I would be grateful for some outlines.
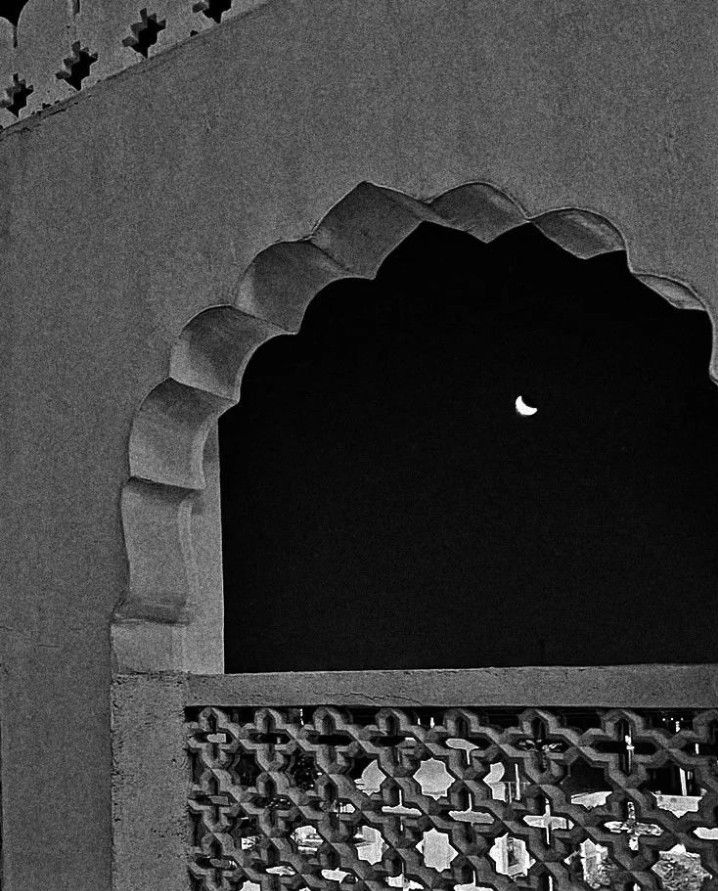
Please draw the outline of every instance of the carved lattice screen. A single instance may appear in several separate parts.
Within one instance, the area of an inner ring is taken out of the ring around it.
[[[190,873],[198,890],[237,889],[366,889],[405,888],[512,889],[646,888],[689,889],[717,888],[718,710],[593,709],[347,708],[317,706],[301,708],[190,709],[188,728],[193,773],[190,797],[193,831]]]

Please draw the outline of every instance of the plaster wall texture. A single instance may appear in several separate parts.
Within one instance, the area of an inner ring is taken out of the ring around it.
[[[238,17],[3,132],[0,138],[0,247],[3,257],[3,466],[6,470],[2,632],[3,887],[9,891],[110,889],[111,885],[110,623],[113,610],[126,593],[127,569],[119,511],[120,488],[128,475],[127,443],[132,419],[146,393],[166,377],[171,346],[188,320],[209,306],[232,302],[237,279],[257,252],[281,240],[304,237],[342,196],[364,179],[425,199],[468,181],[488,180],[515,197],[530,214],[572,205],[603,213],[625,236],[634,267],[689,282],[714,317],[718,307],[716,288],[716,15],[713,0],[694,0],[689,9],[668,0],[596,2],[389,0],[328,4],[319,0],[276,0]],[[213,591],[219,584],[217,511],[207,510],[201,541]],[[192,670],[216,672],[217,650]]]
[[[184,717],[186,678],[180,675],[135,675],[117,678],[112,695],[113,761],[113,819],[115,823],[112,886],[113,891],[182,891],[189,886],[187,867],[189,842],[187,804],[188,779],[190,772]]]

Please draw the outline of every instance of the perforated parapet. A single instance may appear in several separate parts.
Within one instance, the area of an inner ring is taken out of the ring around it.
[[[9,126],[47,107],[76,95],[81,90],[158,54],[262,2],[258,0],[117,0],[62,0],[14,0],[0,5],[0,128]]]
[[[333,891],[339,884],[359,890],[456,888],[462,891],[528,889],[563,891],[603,887],[618,889],[713,889],[718,887],[716,735],[718,712],[684,709],[682,713],[620,709],[540,709],[279,707],[236,709],[205,707],[190,715],[187,730],[193,770],[189,802],[194,831],[189,868],[196,890],[240,889]]]

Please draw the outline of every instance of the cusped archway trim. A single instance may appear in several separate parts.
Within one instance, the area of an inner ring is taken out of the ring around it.
[[[558,245],[581,259],[609,252],[625,250],[632,275],[677,307],[695,309],[704,308],[692,287],[672,276],[633,268],[629,247],[615,225],[596,212],[574,208],[553,209],[530,217],[507,193],[482,181],[455,188],[430,201],[421,201],[393,190],[363,182],[337,203],[305,240],[277,244],[259,253],[243,274],[233,304],[206,309],[185,326],[172,352],[168,377],[147,396],[134,419],[129,442],[130,477],[122,492],[122,515],[130,575],[128,595],[115,611],[116,624],[143,622],[179,624],[192,622],[191,603],[197,603],[200,592],[192,539],[192,501],[205,485],[203,462],[206,436],[221,414],[238,401],[242,374],[255,349],[272,336],[297,332],[311,298],[333,281],[349,277],[373,278],[386,257],[422,223],[428,221],[469,233],[485,243],[514,228],[530,223]],[[710,376],[718,379],[715,343]]]

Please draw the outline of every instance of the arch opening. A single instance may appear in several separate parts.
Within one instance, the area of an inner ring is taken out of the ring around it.
[[[392,251],[373,280],[341,279],[322,290],[308,308],[298,336],[274,338],[258,350],[244,374],[241,402],[220,418],[223,506],[226,670],[242,671],[465,667],[532,664],[603,664],[712,661],[718,624],[711,603],[718,566],[710,536],[718,517],[718,475],[711,464],[718,445],[718,392],[704,371],[712,342],[708,316],[678,311],[631,275],[622,250],[581,259],[564,250],[531,225],[513,228],[490,242],[425,222]]]
[[[575,258],[588,260],[623,252],[633,278],[677,308],[703,309],[701,299],[679,276],[634,265],[632,249],[614,225],[593,211],[570,208],[530,213],[502,191],[487,183],[469,183],[426,202],[386,188],[362,182],[335,205],[305,240],[275,244],[258,254],[240,277],[232,304],[207,308],[186,325],[172,352],[168,377],[148,394],[134,418],[129,445],[130,477],[122,492],[122,515],[130,583],[114,614],[112,633],[115,671],[176,670],[206,672],[222,671],[222,610],[218,467],[215,436],[217,419],[237,403],[244,372],[255,350],[267,341],[299,330],[311,301],[322,292],[307,313],[306,326],[335,283],[345,280],[352,286],[374,278],[383,262],[425,222],[466,233],[484,246],[528,223]],[[519,394],[529,406],[537,405],[535,387],[523,383],[511,393],[510,415],[528,430],[547,419],[545,403],[533,417],[519,417],[514,408]],[[711,378],[716,379],[716,351],[711,357]]]

